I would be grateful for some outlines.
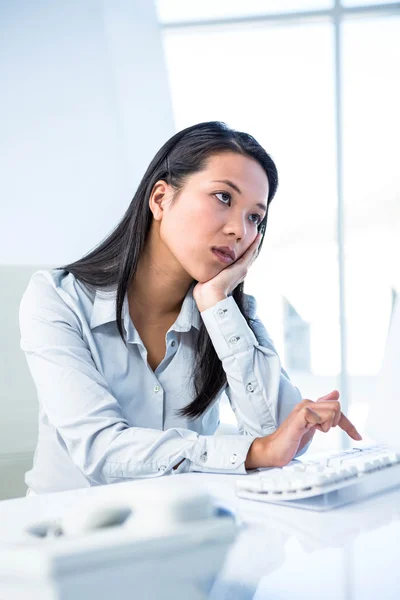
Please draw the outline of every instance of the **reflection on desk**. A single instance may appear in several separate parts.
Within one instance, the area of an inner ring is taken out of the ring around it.
[[[223,569],[213,586],[209,600],[279,600],[318,600],[322,598],[336,600],[367,600],[379,597],[385,600],[398,600],[400,593],[397,574],[400,567],[400,489],[356,504],[338,509],[330,513],[316,513],[293,508],[262,504],[256,501],[240,501],[237,507],[246,526],[229,552]]]
[[[209,583],[209,600],[318,600],[370,600],[378,598],[384,600],[398,600],[400,596],[398,582],[400,567],[400,489],[325,513],[315,513],[293,508],[239,499],[235,494],[235,476],[189,473],[178,477],[183,492],[196,488],[206,490],[226,506],[237,511],[241,527],[238,537],[229,551],[223,567],[215,580]],[[55,518],[67,507],[83,505],[93,497],[121,500],[124,494],[134,495],[145,490],[150,494],[168,484],[168,477],[156,480],[140,480],[119,484],[0,502],[0,537],[17,535],[17,530],[35,519]]]

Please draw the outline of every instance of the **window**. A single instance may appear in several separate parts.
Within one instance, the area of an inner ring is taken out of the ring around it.
[[[397,165],[399,158],[395,143],[399,138],[399,79],[395,75],[399,61],[399,16],[385,16],[381,6],[376,16],[370,6],[364,10],[341,7],[333,14],[331,2],[303,2],[300,7],[309,13],[288,19],[283,11],[299,9],[299,2],[228,2],[202,2],[185,3],[184,12],[165,12],[180,3],[164,1],[160,17],[164,22],[164,44],[177,131],[199,121],[219,120],[255,136],[276,161],[280,178],[278,193],[271,206],[264,249],[246,278],[246,291],[256,296],[260,314],[294,383],[301,389],[303,396],[315,399],[338,387],[344,409],[361,431],[384,349],[393,292],[398,288],[395,258],[399,253],[400,185]],[[326,436],[318,431],[312,448],[337,448],[350,440],[337,429]],[[259,15],[271,11],[282,10],[272,20]]]

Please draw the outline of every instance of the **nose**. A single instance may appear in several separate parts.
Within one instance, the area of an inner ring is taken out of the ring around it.
[[[238,210],[234,215],[234,211],[231,211],[229,219],[226,223],[224,227],[224,233],[231,236],[234,236],[237,241],[244,239],[246,235],[246,222],[244,217]]]

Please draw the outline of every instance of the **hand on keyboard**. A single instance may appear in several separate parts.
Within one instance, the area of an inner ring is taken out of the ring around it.
[[[249,450],[245,465],[247,469],[267,467],[282,467],[290,462],[294,457],[312,438],[316,429],[326,433],[333,427],[338,425],[353,439],[358,441],[362,439],[354,426],[341,411],[339,396],[339,392],[335,390],[327,395],[320,398],[315,402],[305,399],[295,406],[289,415],[276,431],[268,436],[255,439]]]

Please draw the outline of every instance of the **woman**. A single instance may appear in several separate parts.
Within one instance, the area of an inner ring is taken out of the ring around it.
[[[77,262],[55,269],[34,273],[22,299],[20,309],[21,345],[37,388],[39,403],[39,437],[32,470],[26,474],[26,482],[34,494],[191,471],[222,473],[243,473],[255,467],[281,466],[306,450],[316,429],[326,432],[338,424],[354,439],[362,439],[341,411],[336,390],[316,402],[302,399],[282,368],[273,344],[257,315],[254,297],[243,294],[243,281],[259,250],[266,226],[268,207],[276,192],[278,179],[275,163],[251,135],[232,130],[221,122],[206,122],[189,127],[170,138],[152,160],[122,221],[100,245]],[[226,393],[238,420],[239,434],[214,436],[219,423],[219,400]]]

